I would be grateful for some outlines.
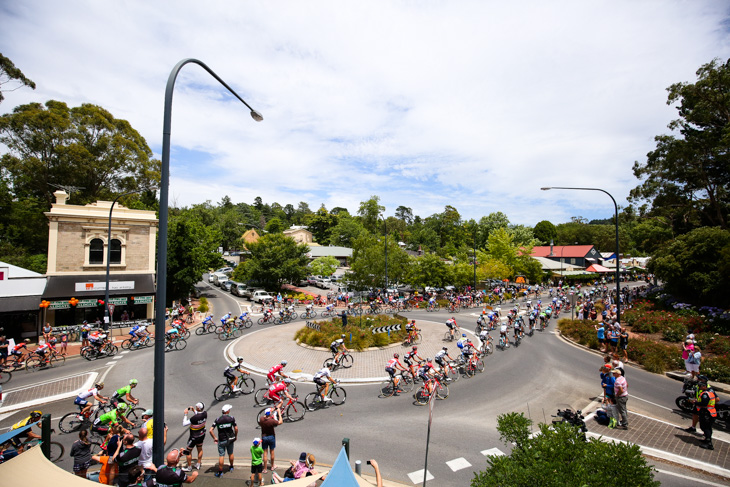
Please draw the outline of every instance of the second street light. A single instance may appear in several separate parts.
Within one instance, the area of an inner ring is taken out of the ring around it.
[[[160,337],[165,337],[166,289],[167,269],[169,173],[172,103],[175,82],[178,74],[182,67],[189,63],[198,64],[219,82],[249,109],[251,117],[258,122],[262,121],[263,117],[247,103],[215,73],[207,65],[196,59],[188,58],[182,60],[175,65],[170,74],[166,86],[164,107],[160,197],[159,210],[159,229],[157,259],[157,287],[155,307],[155,336]],[[165,369],[164,350],[165,340],[160,339],[155,342],[154,372],[153,420],[153,433],[158,439],[164,437],[164,425]],[[153,443],[153,461],[156,466],[164,463],[164,447],[163,442],[158,441]]]
[[[385,293],[387,297],[388,291],[388,270],[387,247],[388,247],[387,240],[387,224],[385,219],[382,215],[378,215],[383,221],[384,225],[384,229],[385,235],[384,239],[385,243],[385,248],[384,252],[385,258]]]
[[[598,191],[607,194],[613,202],[615,211],[615,242],[616,264],[616,294],[617,316],[617,322],[620,323],[621,317],[621,302],[620,285],[619,244],[619,233],[618,210],[616,201],[612,195],[603,189],[597,188],[571,187],[542,187],[541,190],[545,191],[553,189],[564,190]]]

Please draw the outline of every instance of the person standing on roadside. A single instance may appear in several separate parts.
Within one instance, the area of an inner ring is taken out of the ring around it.
[[[270,453],[270,467],[272,471],[276,468],[275,463],[275,449],[276,445],[275,428],[283,423],[283,417],[281,411],[281,405],[277,404],[274,415],[270,409],[266,411],[265,415],[259,420],[259,425],[261,428],[263,455],[263,473],[267,473],[267,449]]]
[[[700,373],[700,368],[702,360],[701,348],[696,345],[695,344],[694,351],[689,354],[688,363],[690,370],[691,376],[693,379],[699,377]]]
[[[228,451],[229,461],[229,472],[234,471],[234,444],[237,438],[238,432],[238,427],[236,423],[235,418],[230,415],[232,408],[231,404],[227,404],[222,407],[222,415],[214,421],[213,425],[210,427],[209,432],[212,437],[214,442],[218,444],[219,462],[219,468],[215,475],[217,477],[221,477],[223,473],[224,456]],[[216,429],[218,434],[217,439],[215,433]]]
[[[597,333],[597,338],[601,348],[599,351],[603,353],[607,351],[605,344],[605,328],[603,322],[599,322],[597,325],[593,325]]]
[[[184,411],[183,426],[189,426],[189,438],[184,452],[186,456],[187,466],[182,469],[189,473],[193,467],[199,471],[203,456],[203,444],[206,434],[205,428],[207,419],[207,412],[203,403],[199,401],[194,408],[187,408]],[[194,466],[192,463],[192,450],[195,446],[197,450],[197,462]],[[189,419],[188,415],[191,409],[195,412]]]
[[[621,330],[619,337],[619,351],[623,356],[623,361],[628,361],[628,357],[627,348],[628,345],[629,335],[627,330],[624,326]]]
[[[621,375],[621,371],[617,369],[612,369],[611,372],[615,378],[614,387],[614,392],[616,404],[620,418],[619,426],[623,429],[628,429],[628,413],[627,409],[628,391],[628,385],[625,377]]]
[[[715,404],[717,397],[714,391],[708,385],[707,377],[700,375],[698,386],[700,390],[700,397],[696,406],[698,410],[699,422],[700,428],[704,434],[704,438],[700,443],[700,448],[714,450],[712,442],[713,425],[717,414]]]

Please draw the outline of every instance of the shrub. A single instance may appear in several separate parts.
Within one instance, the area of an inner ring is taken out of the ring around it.
[[[726,356],[718,356],[714,357],[704,358],[701,365],[701,373],[705,375],[710,379],[726,383],[730,380],[730,359]]]
[[[596,350],[600,348],[595,328],[593,326],[593,322],[589,322],[578,320],[571,320],[567,318],[563,318],[558,321],[558,327],[560,332],[582,345],[590,348]]]
[[[206,297],[201,297],[199,301],[199,305],[197,309],[197,311],[201,312],[202,313],[207,313],[209,310],[209,305],[208,301]]]
[[[305,326],[296,331],[294,339],[311,346],[328,348],[330,344],[344,333],[346,335],[345,342],[348,348],[360,351],[370,347],[381,347],[400,342],[405,338],[405,325],[408,319],[399,315],[392,316],[388,315],[376,315],[363,318],[361,328],[359,318],[349,318],[347,326],[343,328],[341,318],[334,318],[332,320],[318,321],[313,322],[321,326],[319,331]],[[386,333],[373,334],[370,328],[390,325],[401,324],[401,330],[390,332],[390,336]]]
[[[713,339],[709,341],[703,349],[705,351],[707,351],[717,355],[726,355],[730,354],[730,338],[723,336],[718,336],[713,336]]]
[[[670,369],[683,368],[683,363],[679,349],[676,347],[638,338],[630,339],[627,349],[629,359],[639,363],[644,366],[651,372],[658,373],[662,373],[666,370]]]
[[[664,339],[671,342],[680,342],[684,340],[687,334],[687,329],[680,323],[673,323],[668,326],[662,331]]]

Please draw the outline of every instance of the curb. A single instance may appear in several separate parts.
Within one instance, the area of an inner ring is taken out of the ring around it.
[[[0,407],[0,414],[2,414],[32,407],[41,404],[45,404],[59,400],[78,396],[79,393],[90,388],[99,375],[99,372],[89,372],[90,376],[80,388],[72,391],[42,398],[42,400],[35,400],[4,407]],[[8,396],[16,392],[12,390],[4,393],[7,397]],[[44,384],[42,383],[19,389],[20,390],[30,387],[33,387]],[[55,382],[59,379],[55,379],[47,382]]]

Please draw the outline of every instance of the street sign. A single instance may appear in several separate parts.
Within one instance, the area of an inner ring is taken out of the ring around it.
[[[114,311],[116,305],[111,303],[108,304],[109,310],[109,314],[112,315],[113,315]]]
[[[392,331],[397,331],[401,329],[401,324],[396,324],[398,325],[393,325],[378,327],[371,328],[372,334],[385,333]]]
[[[306,324],[306,326],[310,328],[315,330],[320,331],[320,325],[318,324],[307,321]]]

